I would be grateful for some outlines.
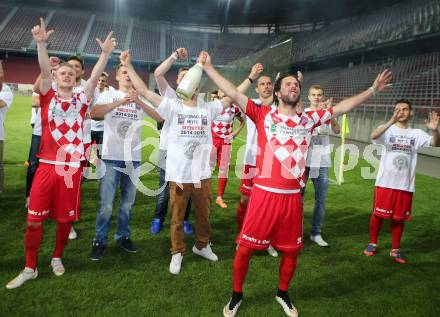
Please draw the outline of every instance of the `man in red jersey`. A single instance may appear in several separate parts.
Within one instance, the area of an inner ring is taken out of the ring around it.
[[[253,250],[263,250],[272,245],[283,253],[279,271],[279,284],[275,299],[282,307],[287,316],[299,316],[288,295],[288,288],[296,268],[297,257],[303,246],[302,237],[302,205],[300,189],[304,186],[303,176],[305,169],[307,153],[313,130],[333,117],[346,113],[363,103],[371,96],[387,87],[391,77],[391,72],[387,70],[378,75],[372,87],[357,95],[344,100],[333,108],[313,111],[304,111],[299,105],[301,85],[296,75],[285,74],[277,78],[274,88],[274,101],[276,106],[257,106],[253,101],[237,91],[233,85],[219,74],[213,67],[209,55],[205,52],[204,70],[217,86],[229,96],[255,124],[258,134],[259,151],[256,162],[257,170],[243,227],[237,239],[239,245],[234,261],[233,296],[223,310],[224,317],[235,316],[243,297],[242,289]]]
[[[84,123],[99,76],[104,70],[110,55],[116,46],[116,41],[110,32],[104,42],[96,39],[102,50],[100,57],[83,92],[74,92],[76,73],[74,68],[69,63],[62,63],[55,74],[57,88],[56,92],[52,87],[52,76],[46,46],[48,38],[54,31],[46,31],[45,23],[42,17],[39,24],[32,29],[33,37],[37,44],[38,58],[41,71],[40,94],[40,101],[42,121],[42,133],[39,157],[40,163],[35,176],[30,197],[25,238],[26,254],[26,260],[25,269],[15,278],[5,286],[9,289],[20,287],[24,282],[38,277],[37,264],[38,251],[42,238],[42,222],[50,217],[55,219],[57,223],[55,251],[52,256],[51,265],[54,275],[59,276],[64,274],[65,270],[61,259],[62,253],[68,240],[72,222],[79,218],[80,185],[81,177],[81,162],[84,158],[84,148],[83,137]]]

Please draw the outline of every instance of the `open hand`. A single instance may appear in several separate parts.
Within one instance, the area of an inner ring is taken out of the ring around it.
[[[391,82],[390,84],[392,77],[392,72],[389,70],[387,69],[385,70],[377,76],[373,84],[373,89],[374,87],[375,92],[380,92],[386,88],[392,86]]]
[[[439,126],[439,116],[437,112],[436,111],[432,111],[429,116],[427,121],[426,119],[425,121],[426,125],[429,129],[433,131],[437,131]]]

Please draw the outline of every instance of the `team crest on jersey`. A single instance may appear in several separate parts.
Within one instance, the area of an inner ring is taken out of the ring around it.
[[[308,123],[308,118],[304,116],[301,116],[300,123],[298,124],[302,125],[306,125],[307,121]]]

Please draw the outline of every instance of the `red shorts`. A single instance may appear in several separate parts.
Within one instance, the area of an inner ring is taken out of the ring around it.
[[[377,216],[383,218],[391,218],[395,220],[411,220],[411,212],[413,193],[411,192],[387,188],[375,186],[373,214]]]
[[[301,193],[289,194],[280,194],[267,191],[255,186],[252,191],[242,229],[237,239],[237,244],[246,246],[252,249],[261,250],[267,249],[270,244],[277,249],[283,251],[290,252],[298,250],[303,247],[302,235],[303,231],[302,216],[302,202]]]
[[[220,170],[227,174],[229,168],[231,153],[231,145],[230,141],[226,139],[213,137],[213,149],[211,155],[211,165],[214,170],[215,165],[216,163]]]
[[[81,169],[67,166],[54,165],[40,162],[37,170],[35,176],[30,194],[28,213],[27,220],[30,222],[40,222],[53,217],[57,222],[66,223],[77,221],[80,215],[80,195]]]
[[[243,195],[250,196],[254,183],[254,178],[256,174],[256,167],[252,165],[247,165],[246,163],[243,167],[243,173],[242,173],[240,189],[239,190]]]

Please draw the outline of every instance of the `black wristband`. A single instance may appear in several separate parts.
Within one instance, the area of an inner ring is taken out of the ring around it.
[[[248,79],[252,85],[254,83],[254,79],[253,81],[252,78],[248,77]]]

